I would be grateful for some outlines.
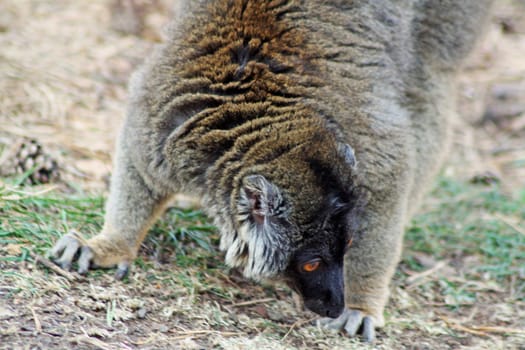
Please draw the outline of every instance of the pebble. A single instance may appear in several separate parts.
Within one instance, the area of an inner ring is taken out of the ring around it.
[[[141,308],[137,310],[137,317],[140,319],[144,319],[146,315],[146,311],[147,312],[145,308]]]

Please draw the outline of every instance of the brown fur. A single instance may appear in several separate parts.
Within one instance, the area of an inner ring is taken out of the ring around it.
[[[120,276],[135,257],[140,243],[170,197],[181,191],[201,195],[204,207],[221,232],[221,249],[225,250],[228,265],[241,267],[247,277],[299,277],[292,264],[303,255],[317,253],[335,269],[348,239],[354,240],[345,258],[346,305],[347,309],[332,326],[355,333],[363,320],[365,338],[373,338],[373,327],[383,325],[383,309],[388,297],[388,285],[400,255],[404,227],[448,147],[448,119],[454,116],[453,75],[460,61],[472,45],[475,34],[487,11],[488,1],[285,1],[218,0],[186,2],[185,15],[174,22],[169,41],[157,50],[133,78],[128,116],[119,141],[104,230],[83,245],[80,270],[85,273],[91,260],[97,266],[119,265]],[[74,237],[58,242],[54,252],[67,267],[71,263]],[[311,308],[337,316],[337,297],[320,302],[310,299]],[[302,281],[290,282],[300,289]]]

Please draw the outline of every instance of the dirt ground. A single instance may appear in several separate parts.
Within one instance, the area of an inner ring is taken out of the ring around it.
[[[207,272],[198,269],[159,265],[155,272],[137,271],[130,283],[114,283],[112,275],[102,273],[93,281],[79,280],[74,276],[62,276],[28,263],[21,265],[7,262],[2,265],[4,271],[31,276],[26,285],[11,286],[9,278],[0,282],[0,348],[49,349],[107,349],[218,348],[230,349],[347,348],[360,347],[359,343],[309,326],[312,313],[296,311],[286,289],[252,284],[233,273]],[[131,13],[112,17],[110,0],[79,1],[61,0],[1,0],[0,8],[0,143],[10,144],[20,137],[36,138],[58,162],[63,183],[73,183],[87,191],[106,191],[115,139],[126,109],[127,81],[132,71],[162,38],[162,31],[173,9],[167,0],[140,0],[141,7],[136,14],[146,21],[131,28],[123,28],[119,21],[138,19]],[[444,170],[447,175],[468,179],[474,177],[499,180],[508,193],[525,186],[525,5],[499,0],[485,38],[470,57],[460,78],[458,106],[464,119],[457,121],[456,144],[450,161]],[[422,322],[439,314],[442,321],[436,329],[413,328],[398,331],[395,324],[386,328],[376,348],[449,349],[525,348],[518,340],[496,334],[486,338],[469,329],[459,339],[446,330],[462,331],[456,323],[447,319],[447,312],[436,306],[427,310],[413,305],[418,315],[397,313],[395,319],[400,323],[418,320]],[[487,293],[487,302],[494,301],[492,308],[477,310],[476,319],[481,324],[489,324],[494,317],[504,318],[513,315],[509,305],[497,303],[498,294]],[[407,298],[417,305],[425,296],[407,296],[405,290],[394,284],[388,312],[404,308]],[[203,287],[192,294],[169,278],[170,273],[183,274],[193,285]],[[230,304],[221,306],[222,294],[231,289]],[[26,290],[11,299],[6,291],[16,287]],[[273,329],[265,323],[265,319],[281,323],[282,329]],[[212,267],[221,265],[220,257],[210,257]],[[207,285],[216,282],[217,290]]]

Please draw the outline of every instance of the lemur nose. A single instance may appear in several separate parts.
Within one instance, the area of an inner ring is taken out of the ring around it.
[[[342,312],[342,308],[336,307],[338,308],[333,307],[326,310],[326,316],[331,318],[335,318],[339,316]]]

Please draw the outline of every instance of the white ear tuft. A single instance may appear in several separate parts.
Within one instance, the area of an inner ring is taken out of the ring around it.
[[[280,189],[261,175],[251,175],[244,178],[241,186],[238,204],[238,219],[239,225],[237,239],[242,240],[248,249],[244,267],[244,275],[250,278],[259,279],[281,273],[286,267],[292,248],[290,233],[286,226],[288,212]]]

